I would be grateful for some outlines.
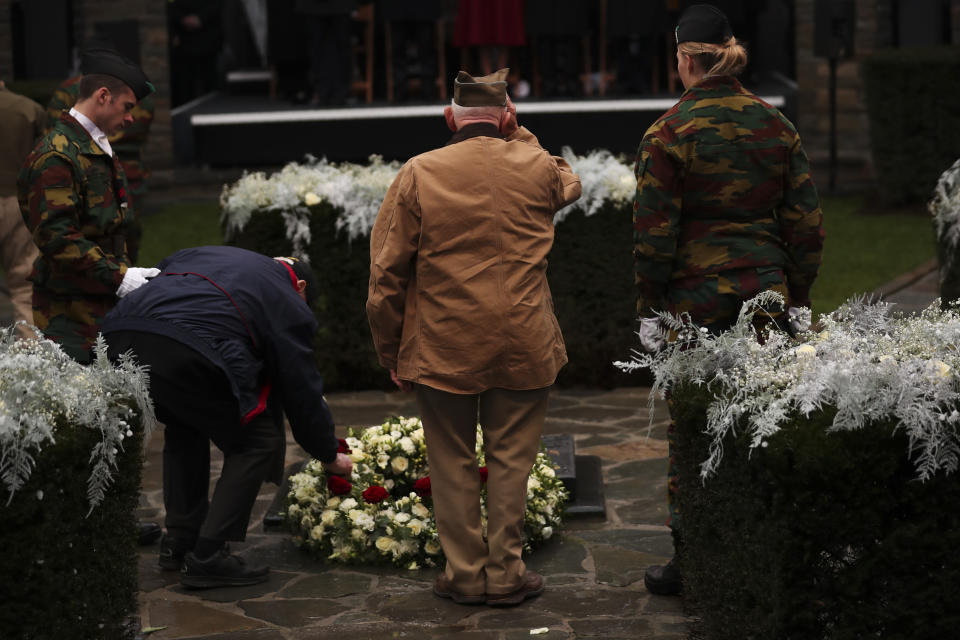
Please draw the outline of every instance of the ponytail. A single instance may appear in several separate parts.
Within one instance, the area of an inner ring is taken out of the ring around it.
[[[730,75],[735,76],[741,74],[747,63],[747,51],[735,37],[731,36],[731,38],[721,45],[708,43],[683,42],[678,45],[678,52],[693,57],[700,68],[704,70],[707,75]]]

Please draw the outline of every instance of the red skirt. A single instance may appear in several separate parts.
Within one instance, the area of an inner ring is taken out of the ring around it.
[[[458,47],[499,45],[506,46],[519,46],[525,44],[524,7],[524,0],[460,0],[458,13],[455,25],[453,44]]]

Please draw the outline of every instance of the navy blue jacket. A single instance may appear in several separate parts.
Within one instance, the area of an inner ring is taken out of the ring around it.
[[[238,426],[264,410],[268,394],[277,395],[297,441],[312,457],[328,463],[336,458],[337,444],[332,417],[323,397],[323,383],[314,359],[312,344],[318,325],[309,307],[295,290],[295,279],[287,266],[266,256],[235,247],[213,246],[180,250],[160,262],[161,274],[123,298],[105,318],[101,331],[105,334],[125,330],[160,334],[189,346],[218,366],[227,376],[239,405]]]

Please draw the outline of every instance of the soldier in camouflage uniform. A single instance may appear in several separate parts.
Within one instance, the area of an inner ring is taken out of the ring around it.
[[[810,289],[818,272],[824,235],[818,196],[810,176],[808,162],[795,128],[780,112],[743,88],[734,76],[746,65],[746,53],[734,38],[725,15],[712,5],[694,5],[684,12],[677,27],[678,71],[686,90],[678,102],[647,130],[638,150],[635,171],[638,181],[634,205],[635,271],[643,347],[655,351],[662,343],[655,312],[688,313],[695,323],[717,333],[732,326],[744,301],[768,289],[780,292],[788,302],[787,318],[782,309],[768,311],[787,328],[799,316],[799,307],[810,307]],[[677,594],[683,588],[675,558],[668,565],[651,567],[644,578],[649,591],[661,594]],[[668,498],[674,541],[678,543],[679,517],[675,501],[679,481],[671,461],[668,483]],[[669,436],[672,457],[674,424]]]
[[[127,180],[128,211],[133,213],[129,216],[126,234],[127,252],[131,263],[136,264],[139,252],[142,230],[140,215],[143,210],[147,192],[146,180],[149,174],[143,160],[143,151],[148,141],[150,127],[154,118],[155,108],[155,98],[151,93],[138,102],[131,112],[133,120],[129,125],[108,138],[111,146],[116,153]],[[62,112],[68,112],[77,102],[82,74],[67,79],[56,89],[46,108],[48,120],[51,125],[57,122]],[[81,74],[85,70],[88,52],[81,53]]]
[[[128,220],[125,176],[107,138],[132,122],[131,110],[153,89],[138,66],[113,51],[104,50],[93,56],[80,87],[78,103],[67,113],[61,113],[56,124],[40,141],[23,164],[18,180],[18,199],[22,215],[40,252],[32,271],[34,323],[78,362],[87,363],[91,358],[91,349],[103,318],[120,297],[145,281],[156,270],[131,268],[125,247],[125,233]]]

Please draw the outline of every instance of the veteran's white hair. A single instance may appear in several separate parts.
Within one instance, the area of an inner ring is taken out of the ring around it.
[[[454,120],[458,127],[463,120],[490,120],[499,121],[507,107],[503,106],[466,107],[457,104],[451,100]]]

